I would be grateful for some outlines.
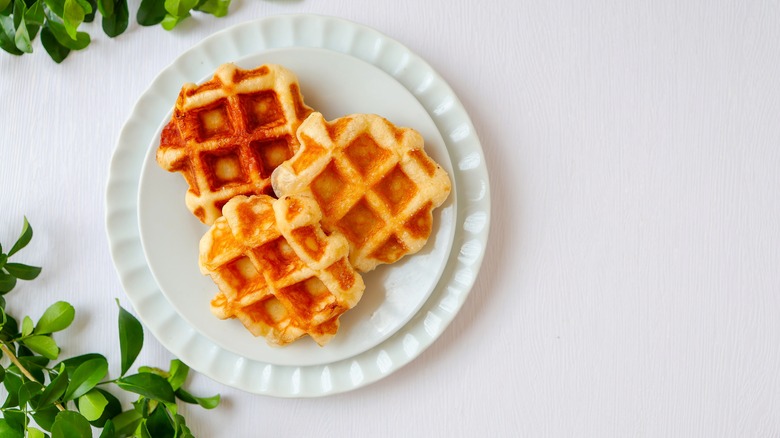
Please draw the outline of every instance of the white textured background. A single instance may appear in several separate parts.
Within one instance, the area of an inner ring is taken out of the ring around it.
[[[93,45],[56,66],[37,42],[34,55],[19,58],[0,53],[0,242],[10,246],[27,214],[36,232],[33,242],[17,259],[45,267],[39,280],[19,286],[9,298],[11,311],[36,317],[53,301],[65,298],[77,307],[77,323],[63,343],[66,356],[98,350],[117,363],[115,296],[127,305],[108,252],[104,226],[104,185],[117,134],[135,101],[161,69],[202,38],[233,24],[278,13],[309,12],[338,16],[366,24],[402,42],[425,59],[449,82],[468,110],[480,135],[491,175],[493,214],[490,243],[478,281],[463,309],[441,338],[414,362],[384,380],[354,392],[322,399],[288,400],[246,394],[195,375],[190,381],[193,392],[204,395],[220,392],[225,400],[217,410],[186,409],[192,429],[200,437],[274,436],[776,437],[780,435],[780,6],[777,1],[673,1],[633,2],[413,0],[234,0],[230,15],[222,20],[200,15],[172,33],[136,25],[113,41],[92,24]],[[172,356],[150,336],[138,363],[166,365]],[[133,12],[140,1],[129,0]]]

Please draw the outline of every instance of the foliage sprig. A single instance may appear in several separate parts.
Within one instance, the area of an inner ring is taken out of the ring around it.
[[[5,295],[17,286],[17,280],[33,280],[40,274],[42,268],[8,261],[29,243],[33,235],[32,228],[25,217],[22,233],[8,253],[4,253],[0,244],[0,380],[7,394],[0,408],[0,437],[60,438],[92,436],[92,428],[100,431],[99,437],[184,438],[193,436],[178,408],[177,401],[212,409],[220,403],[220,396],[196,397],[183,387],[190,369],[187,365],[177,359],[171,360],[168,370],[145,366],[139,367],[136,373],[129,372],[143,346],[144,333],[141,323],[117,301],[120,356],[119,376],[109,380],[109,362],[103,354],[89,353],[60,360],[61,349],[52,335],[68,328],[75,319],[75,307],[64,301],[58,301],[48,307],[36,321],[29,316],[22,317],[21,323],[7,311]],[[127,410],[111,391],[121,390],[138,396]]]
[[[79,30],[82,24],[92,22],[100,15],[102,31],[111,38],[121,35],[128,28],[130,13],[126,0],[0,0],[0,49],[14,55],[21,55],[33,52],[33,41],[40,33],[41,43],[49,55],[55,62],[60,63],[74,50],[82,50],[91,43],[91,34]],[[136,12],[136,22],[142,26],[153,26],[159,24],[166,30],[171,30],[196,11],[219,17],[227,15],[231,0],[142,0]]]

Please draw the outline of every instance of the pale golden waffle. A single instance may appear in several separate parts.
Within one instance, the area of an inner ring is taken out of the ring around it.
[[[266,195],[250,196],[238,196],[225,203],[222,217],[218,218],[200,242],[200,266],[203,273],[211,276],[220,291],[211,303],[213,313],[221,319],[237,317],[254,336],[263,336],[272,345],[285,345],[308,333],[320,346],[325,344],[337,333],[340,315],[357,304],[365,287],[361,276],[353,269],[348,260],[349,245],[345,237],[339,233],[325,234],[320,227],[321,212],[315,200],[304,196],[289,196],[276,200]]]
[[[232,64],[224,64],[218,68],[212,79],[199,85],[185,83],[178,97],[172,119],[163,130],[156,158],[161,167],[172,172],[181,172],[189,185],[185,200],[188,209],[204,223],[211,224],[221,215],[222,206],[236,195],[272,194],[269,177],[272,171],[299,148],[295,134],[299,125],[312,111],[303,101],[297,79],[292,72],[278,65],[269,64],[250,70],[243,70]]]
[[[413,129],[399,128],[380,116],[363,114],[351,115],[327,123],[320,113],[314,112],[302,123],[297,132],[300,148],[292,158],[283,163],[273,172],[271,179],[275,194],[280,197],[292,194],[304,194],[315,199],[323,211],[322,227],[327,232],[342,232],[350,242],[350,262],[359,271],[368,271],[383,263],[392,263],[404,256],[419,251],[425,244],[432,231],[432,211],[445,201],[452,189],[448,174],[425,153],[422,136]]]

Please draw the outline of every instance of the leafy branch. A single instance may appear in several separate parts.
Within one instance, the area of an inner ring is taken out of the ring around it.
[[[178,359],[171,360],[168,370],[145,366],[140,366],[135,374],[129,373],[143,346],[144,332],[140,322],[117,302],[120,355],[121,360],[119,377],[108,380],[109,363],[105,356],[97,353],[84,354],[56,362],[61,351],[52,335],[68,328],[75,319],[75,308],[67,302],[59,301],[48,307],[36,322],[29,316],[22,317],[21,324],[7,312],[5,295],[15,287],[18,280],[34,280],[40,273],[42,268],[19,263],[8,262],[9,258],[25,247],[32,239],[33,231],[25,217],[21,235],[6,255],[0,245],[0,381],[8,394],[0,409],[0,437],[56,438],[92,436],[92,427],[101,429],[100,438],[133,436],[144,438],[159,437],[184,438],[192,436],[185,419],[178,411],[177,401],[198,405],[207,409],[215,408],[220,403],[220,396],[196,397],[183,388],[190,368]],[[109,388],[118,389],[138,396],[131,408],[125,409]]]
[[[93,22],[99,14],[101,19],[101,26],[105,34],[112,38],[122,34],[128,28],[130,12],[128,8],[127,0],[0,0],[0,49],[14,55],[21,55],[34,52],[32,43],[39,33],[42,45],[52,59],[58,63],[62,62],[72,50],[82,50],[92,42],[89,33],[78,30],[82,24]],[[142,0],[136,13],[136,21],[142,26],[153,26],[159,24],[166,30],[171,30],[196,11],[219,17],[227,15],[231,0]]]

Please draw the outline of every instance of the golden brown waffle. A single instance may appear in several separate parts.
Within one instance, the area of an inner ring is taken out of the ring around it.
[[[397,127],[382,117],[375,115],[357,114],[326,122],[321,114],[314,112],[302,123],[297,133],[301,148],[292,158],[282,164],[273,172],[271,180],[276,195],[280,197],[292,194],[303,194],[315,198],[323,213],[322,228],[328,232],[342,232],[351,243],[350,262],[359,271],[368,271],[383,263],[392,263],[407,254],[415,253],[423,247],[432,230],[432,211],[444,202],[452,189],[447,173],[424,152],[422,136],[413,129]]]
[[[296,77],[292,72],[278,65],[269,64],[250,70],[243,70],[232,64],[224,64],[218,68],[212,79],[199,85],[185,83],[178,97],[172,119],[163,130],[156,158],[161,167],[172,172],[181,172],[189,185],[185,198],[186,205],[203,223],[212,224],[221,214],[221,207],[235,195],[272,194],[269,178],[274,168],[290,157],[299,148],[295,133],[300,124],[312,110],[304,104]]]
[[[365,288],[362,278],[348,262],[349,243],[341,233],[325,234],[320,227],[321,212],[315,200],[302,196],[289,196],[276,200],[266,195],[250,196],[238,196],[230,200],[223,208],[224,217],[218,218],[200,242],[200,264],[202,272],[211,276],[221,291],[211,303],[213,313],[222,319],[236,317],[256,336],[263,336],[272,345],[285,345],[308,333],[320,345],[326,344],[335,334],[339,325],[339,317],[358,302]]]

